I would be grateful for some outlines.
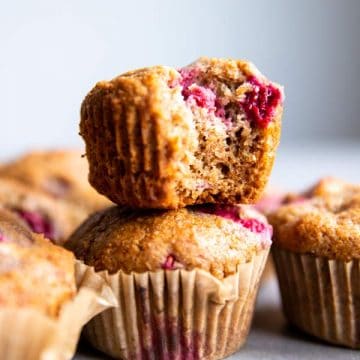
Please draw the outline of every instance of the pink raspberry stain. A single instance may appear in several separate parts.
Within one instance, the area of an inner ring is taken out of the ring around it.
[[[5,235],[4,234],[0,232],[0,242],[5,242]]]
[[[239,221],[244,227],[248,229],[252,232],[257,233],[262,233],[266,231],[267,227],[264,223],[261,222],[257,219],[253,218],[250,218],[246,219],[239,219]]]
[[[178,70],[178,71],[181,76],[180,85],[185,89],[189,87],[193,84],[194,84],[200,72],[199,69],[195,68],[191,68],[185,67]]]
[[[194,103],[198,106],[202,108],[206,108],[210,112],[214,112],[217,110],[215,105],[216,97],[215,93],[211,89],[201,86],[195,85],[195,84],[190,87],[183,89],[182,94],[186,100],[190,103]]]
[[[143,359],[149,359],[153,358],[165,360],[199,360],[201,348],[201,335],[196,331],[186,330],[183,326],[181,317],[174,318],[162,312],[152,314],[145,310],[146,306],[140,302],[139,310],[141,325],[141,354],[131,354],[130,358]],[[151,341],[147,341],[150,337]],[[140,294],[139,298],[142,300]]]
[[[42,234],[47,238],[51,240],[54,240],[55,234],[55,230],[53,224],[42,215],[36,212],[32,211],[27,211],[23,210],[19,209],[21,210],[16,210],[16,211],[19,215],[29,226],[33,232]]]
[[[175,256],[170,254],[171,255],[168,255],[164,263],[161,265],[162,269],[167,270],[174,270],[175,268],[175,260],[176,262]]]
[[[266,128],[273,118],[275,113],[276,108],[282,100],[282,95],[280,90],[271,84],[267,84],[261,83],[256,77],[252,76],[248,78],[247,83],[251,85],[252,89],[245,93],[245,97],[240,103],[245,112],[249,119],[255,122],[258,127]]]
[[[259,201],[254,205],[255,209],[261,212],[262,213],[268,213],[274,211],[279,208],[282,204],[285,196],[283,193],[274,193],[276,194],[266,195]]]
[[[159,311],[156,307],[149,306],[150,300],[154,295],[150,293],[150,288],[136,285],[137,310],[139,324],[141,352],[140,354],[130,354],[130,359],[158,359],[169,360],[174,359],[183,360],[191,360],[200,359],[200,338],[198,333],[184,328],[181,316],[171,316],[169,312],[164,312],[166,308]]]
[[[208,87],[200,85],[196,83],[196,79],[199,74],[199,70],[195,68],[183,68],[179,70],[181,77],[180,84],[182,87],[182,93],[184,100],[191,104],[192,103],[196,104],[199,107],[207,109],[210,112],[217,112],[219,104],[216,95],[213,90]]]
[[[220,205],[216,204],[216,205],[209,204],[204,206],[199,207],[200,211],[206,213],[222,217],[233,221],[237,223],[242,225],[244,228],[248,229],[252,232],[259,234],[265,234],[272,228],[268,225],[263,223],[259,220],[255,218],[241,218],[239,215],[239,211],[236,206],[226,205]]]
[[[300,195],[298,196],[289,202],[292,204],[300,204],[305,202],[309,200],[309,199],[303,196]]]

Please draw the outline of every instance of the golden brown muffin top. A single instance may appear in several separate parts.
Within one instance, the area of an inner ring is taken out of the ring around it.
[[[0,177],[0,206],[12,212],[24,226],[26,226],[35,233],[41,233],[56,243],[60,244],[64,242],[73,231],[88,215],[88,211],[82,207],[78,207],[69,202],[54,198],[41,191],[35,190],[17,181]]]
[[[111,202],[101,195],[96,192],[90,185],[88,181],[88,164],[86,159],[82,157],[82,153],[77,150],[52,150],[48,151],[34,151],[26,154],[0,167],[0,176],[14,179],[34,188],[45,192],[55,198],[69,201],[79,206],[86,207],[91,212],[110,206]]]
[[[289,204],[284,205],[270,215],[269,219],[274,228],[274,244],[288,250],[301,253],[308,253],[332,259],[350,260],[360,258],[360,185],[350,184],[336,178],[325,178],[308,191],[297,197],[292,196]]]
[[[261,250],[270,246],[271,242],[271,228],[264,217],[249,207],[241,206],[221,206],[207,205],[168,211],[153,210],[145,211],[137,211],[114,207],[92,215],[70,238],[66,247],[74,252],[76,257],[98,270],[108,270],[111,274],[121,270],[127,273],[134,272],[156,271],[162,269],[174,269],[183,268],[189,270],[196,268],[205,270],[220,279],[236,272],[237,265],[248,262]]]
[[[74,256],[66,250],[56,246],[42,236],[32,233],[16,221],[13,214],[0,208],[0,308],[32,308],[40,311],[50,316],[57,316],[62,305],[74,296],[76,290],[74,272]]]

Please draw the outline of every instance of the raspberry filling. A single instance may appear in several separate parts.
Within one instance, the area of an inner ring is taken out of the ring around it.
[[[4,242],[5,241],[5,237],[3,233],[0,232],[0,242]]]
[[[239,210],[237,207],[229,205],[218,205],[208,204],[210,205],[202,206],[198,207],[198,210],[204,213],[210,214],[222,217],[231,220],[236,223],[241,224],[245,228],[250,230],[251,232],[259,234],[266,234],[272,228],[268,225],[263,223],[255,218],[241,218],[239,215]]]
[[[33,232],[42,234],[47,238],[53,240],[54,240],[55,234],[55,230],[53,224],[43,216],[40,214],[36,212],[32,212],[23,210],[15,210],[22,219],[26,222]]]
[[[181,75],[180,85],[182,86],[182,93],[184,100],[190,103],[194,103],[198,106],[202,108],[206,108],[210,112],[215,112],[217,109],[216,105],[217,103],[216,99],[216,95],[210,88],[196,84],[195,80],[199,73],[196,69],[190,69],[184,68],[179,70],[179,72]]]
[[[243,100],[239,102],[239,106],[245,113],[249,120],[253,122],[259,127],[266,128],[273,118],[277,107],[282,98],[281,91],[271,84],[266,84],[262,83],[254,76],[250,76],[247,80],[247,84],[251,85],[251,89],[245,93]],[[197,79],[201,70],[194,68],[183,68],[179,70],[181,77],[179,84],[182,86],[182,93],[184,100],[190,104],[194,104],[209,111],[214,113],[218,117],[228,126],[231,124],[231,119],[227,115],[224,106],[211,86],[199,85]],[[173,87],[175,83],[170,86]]]
[[[266,128],[273,118],[276,108],[281,100],[281,93],[279,89],[270,84],[264,85],[266,84],[261,83],[256,77],[252,76],[246,81],[251,85],[252,89],[245,93],[245,97],[240,103],[246,114],[248,118],[255,122],[259,127]]]
[[[168,255],[164,263],[161,265],[162,269],[167,270],[174,270],[175,268],[175,262],[176,260],[174,255]]]
[[[183,88],[182,93],[184,99],[190,103],[193,102],[198,106],[202,108],[206,108],[210,112],[214,112],[217,110],[215,105],[216,99],[216,95],[211,89],[194,84],[190,86],[192,87]]]

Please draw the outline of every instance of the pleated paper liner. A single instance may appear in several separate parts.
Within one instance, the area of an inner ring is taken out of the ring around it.
[[[249,262],[238,267],[237,273],[221,281],[207,272],[200,270],[187,271],[183,270],[163,271],[126,274],[121,271],[113,275],[104,272],[100,273],[113,290],[119,303],[119,307],[107,310],[91,320],[84,329],[84,336],[96,348],[116,358],[127,359],[217,359],[225,357],[239,349],[246,339],[249,329],[260,279],[268,254],[268,250],[263,250]]]
[[[100,312],[116,304],[116,301],[110,289],[99,276],[93,273],[85,266],[81,264],[77,264],[78,272],[78,277],[77,281],[80,285],[79,290],[74,299],[65,304],[57,318],[52,318],[38,311],[31,308],[17,309],[4,308],[0,310],[0,359],[5,360],[65,360],[73,357],[82,327],[87,322],[94,316]]]
[[[360,348],[360,264],[358,259],[347,262],[336,260],[329,260],[325,258],[311,255],[294,253],[277,248],[273,248],[273,252],[282,299],[284,314],[290,322],[305,332],[328,342],[354,348]]]
[[[274,262],[272,258],[271,254],[270,254],[265,265],[265,267],[262,276],[261,281],[264,283],[270,280],[275,278],[275,269]]]

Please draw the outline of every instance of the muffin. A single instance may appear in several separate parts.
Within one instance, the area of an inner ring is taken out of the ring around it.
[[[101,311],[115,304],[112,293],[103,280],[93,273],[82,264],[76,264],[76,278],[75,274],[75,260],[72,253],[51,243],[41,235],[32,233],[20,222],[15,214],[0,207],[0,359],[13,360],[56,359],[71,359],[75,352],[81,329],[86,322]],[[76,288],[76,280],[80,286]]]
[[[282,88],[266,79],[250,62],[239,60],[201,58],[192,64],[178,70],[163,65],[136,70],[119,76],[110,81],[100,81],[84,99],[81,109],[80,133],[85,140],[87,157],[90,165],[89,182],[100,192],[117,204],[137,208],[161,208],[174,209],[189,205],[207,203],[252,203],[260,198],[272,167],[280,135],[283,98]]]
[[[333,178],[326,178],[321,181],[310,190],[296,198],[291,202],[281,207],[270,216],[270,221],[274,228],[274,245],[273,254],[276,266],[282,298],[284,312],[289,322],[306,332],[321,339],[332,343],[355,348],[360,348],[360,295],[359,289],[360,269],[359,261],[360,257],[360,185],[355,185]]]
[[[125,359],[154,358],[161,359],[190,358],[220,359],[234,352],[245,342],[252,316],[259,281],[271,242],[271,228],[264,217],[252,209],[245,206],[203,205],[177,210],[131,210],[118,207],[113,207],[93,215],[72,235],[66,245],[81,260],[104,276],[118,298],[119,308],[107,311],[93,319],[84,329],[85,336],[93,346],[114,357]]]
[[[0,208],[0,308],[18,308],[29,307],[40,311],[49,316],[57,316],[62,305],[75,295],[74,258],[72,253],[62,248],[56,246],[42,236],[33,233],[16,221],[14,214]]]
[[[87,217],[88,213],[86,209],[76,206],[68,202],[56,199],[40,191],[34,190],[16,181],[0,177],[0,205],[15,214],[20,222],[34,232],[42,234],[47,238],[58,244],[63,244],[78,225]]]
[[[0,167],[0,177],[5,177],[17,180],[35,189],[43,191],[54,198],[68,201],[78,206],[86,208],[90,212],[102,209],[111,205],[110,201],[96,192],[90,185],[88,181],[88,164],[80,151],[74,150],[53,150],[51,151],[34,151],[26,154]]]

